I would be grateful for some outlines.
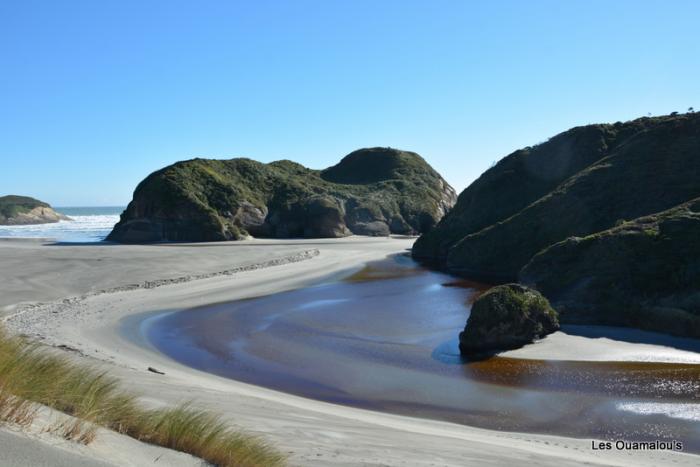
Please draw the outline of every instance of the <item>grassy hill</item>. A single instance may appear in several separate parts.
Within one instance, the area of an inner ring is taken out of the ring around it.
[[[418,154],[389,148],[370,148],[353,152],[334,166],[322,171],[310,169],[286,159],[266,164],[244,158],[226,160],[196,159],[176,163],[151,174],[137,186],[132,200],[108,239],[123,242],[236,240],[250,235],[264,237],[338,237],[354,233],[367,235],[410,234],[425,232],[434,226],[455,201],[455,194],[451,187]]]
[[[562,133],[535,147],[522,149],[504,158],[460,194],[456,205],[437,226],[418,240],[413,249],[414,257],[434,263],[454,274],[490,282],[509,282],[524,277],[535,284],[551,299],[559,297],[568,286],[555,280],[534,280],[533,265],[524,276],[523,268],[545,251],[548,259],[568,251],[567,262],[571,274],[581,274],[580,281],[592,275],[578,268],[585,263],[614,284],[625,283],[624,268],[632,264],[632,257],[614,254],[612,250],[600,250],[601,257],[596,260],[589,258],[582,247],[572,250],[552,247],[561,242],[578,242],[573,239],[604,232],[626,222],[671,209],[700,196],[700,114],[689,113],[637,119],[629,122],[578,127]],[[672,282],[670,277],[659,277],[656,283],[648,285],[649,275],[641,275],[635,286],[627,289],[642,294],[650,287],[667,286],[669,293],[686,294],[690,285]],[[680,255],[668,254],[663,270],[684,268]],[[664,246],[670,251],[685,251],[683,236],[675,236]],[[589,294],[579,309],[593,309],[603,303]],[[602,315],[587,311],[581,319],[596,322]],[[640,317],[616,320],[621,324],[640,325]],[[574,313],[564,313],[561,320],[573,319]],[[567,277],[563,266],[553,270]],[[658,323],[651,328],[661,329]]]
[[[521,281],[536,287],[550,298],[567,322],[590,322],[593,318],[598,324],[627,325],[681,335],[700,337],[700,197],[666,211],[624,222],[612,228],[583,237],[572,237],[548,247],[533,257],[520,273]]]
[[[0,197],[0,225],[20,225],[50,223],[57,222],[68,218],[54,211],[49,204],[30,197],[13,195],[9,195]]]
[[[12,218],[22,213],[27,213],[37,207],[50,207],[48,204],[30,197],[14,195],[0,196],[0,220]]]

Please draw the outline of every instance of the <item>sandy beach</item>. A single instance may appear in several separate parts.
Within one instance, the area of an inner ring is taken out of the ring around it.
[[[255,240],[215,244],[109,245],[59,245],[33,240],[0,241],[0,314],[7,329],[55,347],[62,346],[78,359],[100,364],[153,406],[190,400],[224,415],[234,425],[261,436],[289,455],[290,465],[346,466],[369,465],[413,466],[516,465],[527,463],[549,466],[583,465],[698,465],[698,456],[676,452],[592,451],[591,440],[493,431],[448,423],[368,411],[311,400],[211,375],[182,365],[158,352],[140,338],[136,326],[145,315],[276,293],[326,281],[371,261],[407,250],[415,239],[351,237],[331,240]],[[541,342],[507,354],[516,358],[604,359],[699,362],[700,358],[691,350],[605,338],[555,334]],[[79,447],[42,436],[2,432],[4,436],[31,437],[42,442],[44,458],[54,450],[85,460],[85,465],[145,465],[160,455],[174,456],[171,464],[200,465],[199,460],[155,447],[134,449],[131,457],[112,455],[128,446],[143,444],[114,434],[101,435],[94,444]],[[161,376],[146,370],[151,366],[165,373]]]

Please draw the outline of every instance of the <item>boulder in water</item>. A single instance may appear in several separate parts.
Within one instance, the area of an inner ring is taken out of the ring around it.
[[[465,355],[473,355],[518,348],[559,329],[557,312],[551,307],[547,299],[533,289],[515,283],[497,286],[484,293],[474,303],[464,331],[460,335],[460,352]]]

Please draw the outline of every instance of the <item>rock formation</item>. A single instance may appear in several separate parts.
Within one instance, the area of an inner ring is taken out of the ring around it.
[[[340,237],[353,234],[369,235],[416,234],[428,232],[457,200],[454,191],[418,154],[389,148],[371,148],[356,151],[343,158],[337,165],[321,171],[309,169],[291,161],[284,160],[266,164],[243,158],[227,160],[195,159],[176,163],[150,175],[137,186],[132,200],[107,239],[120,242],[195,241],[237,240],[248,236],[281,238],[296,237]]]
[[[700,337],[696,322],[700,316],[696,293],[700,282],[690,283],[690,278],[697,278],[698,263],[687,257],[695,230],[694,203],[684,204],[700,197],[700,114],[689,113],[639,119],[624,123],[585,126],[571,129],[537,146],[517,151],[500,161],[461,193],[455,206],[435,228],[420,237],[413,247],[413,256],[420,260],[429,261],[452,273],[473,279],[495,283],[511,282],[520,279],[537,287],[561,312],[561,322],[613,323]],[[645,230],[667,232],[659,237],[644,237]]]
[[[467,355],[476,355],[503,350],[519,348],[559,329],[557,314],[546,299],[538,292],[518,284],[505,284],[490,289],[479,297],[474,303],[464,331],[459,336],[461,353]]]
[[[700,337],[700,198],[666,211],[624,222],[613,228],[583,237],[572,237],[551,246],[534,256],[519,274],[522,282],[536,287],[550,299],[564,321],[574,323],[590,323],[631,326],[683,336]]]
[[[13,195],[0,197],[0,225],[24,225],[54,223],[63,220],[70,220],[68,217],[53,210],[49,204],[30,197]]]

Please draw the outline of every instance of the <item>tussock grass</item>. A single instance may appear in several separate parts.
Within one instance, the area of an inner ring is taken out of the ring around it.
[[[7,390],[0,388],[0,422],[7,422],[18,425],[23,427],[31,424],[35,417],[36,411],[31,402],[17,397],[9,393]]]
[[[218,415],[196,409],[189,402],[176,407],[154,410],[140,414],[138,427],[140,432],[146,434],[145,438],[141,436],[143,440],[193,454],[216,465],[227,466],[231,465],[242,466],[271,466],[282,465],[284,457],[266,445],[258,438],[232,430],[221,419]],[[232,464],[231,459],[236,460]]]
[[[197,409],[190,403],[168,408],[148,409],[139,404],[135,395],[122,389],[117,380],[88,366],[75,364],[65,357],[43,350],[21,338],[9,337],[0,328],[0,422],[8,422],[27,426],[33,421],[36,409],[32,402],[43,404],[73,416],[75,419],[55,425],[50,429],[67,439],[87,444],[94,440],[99,425],[142,441],[188,453],[221,467],[279,466],[284,464],[284,456],[257,437],[242,433],[229,427],[218,415]]]
[[[60,421],[48,427],[45,431],[57,434],[68,440],[71,440],[86,445],[94,441],[97,435],[98,426],[94,424],[78,418],[72,418]]]

